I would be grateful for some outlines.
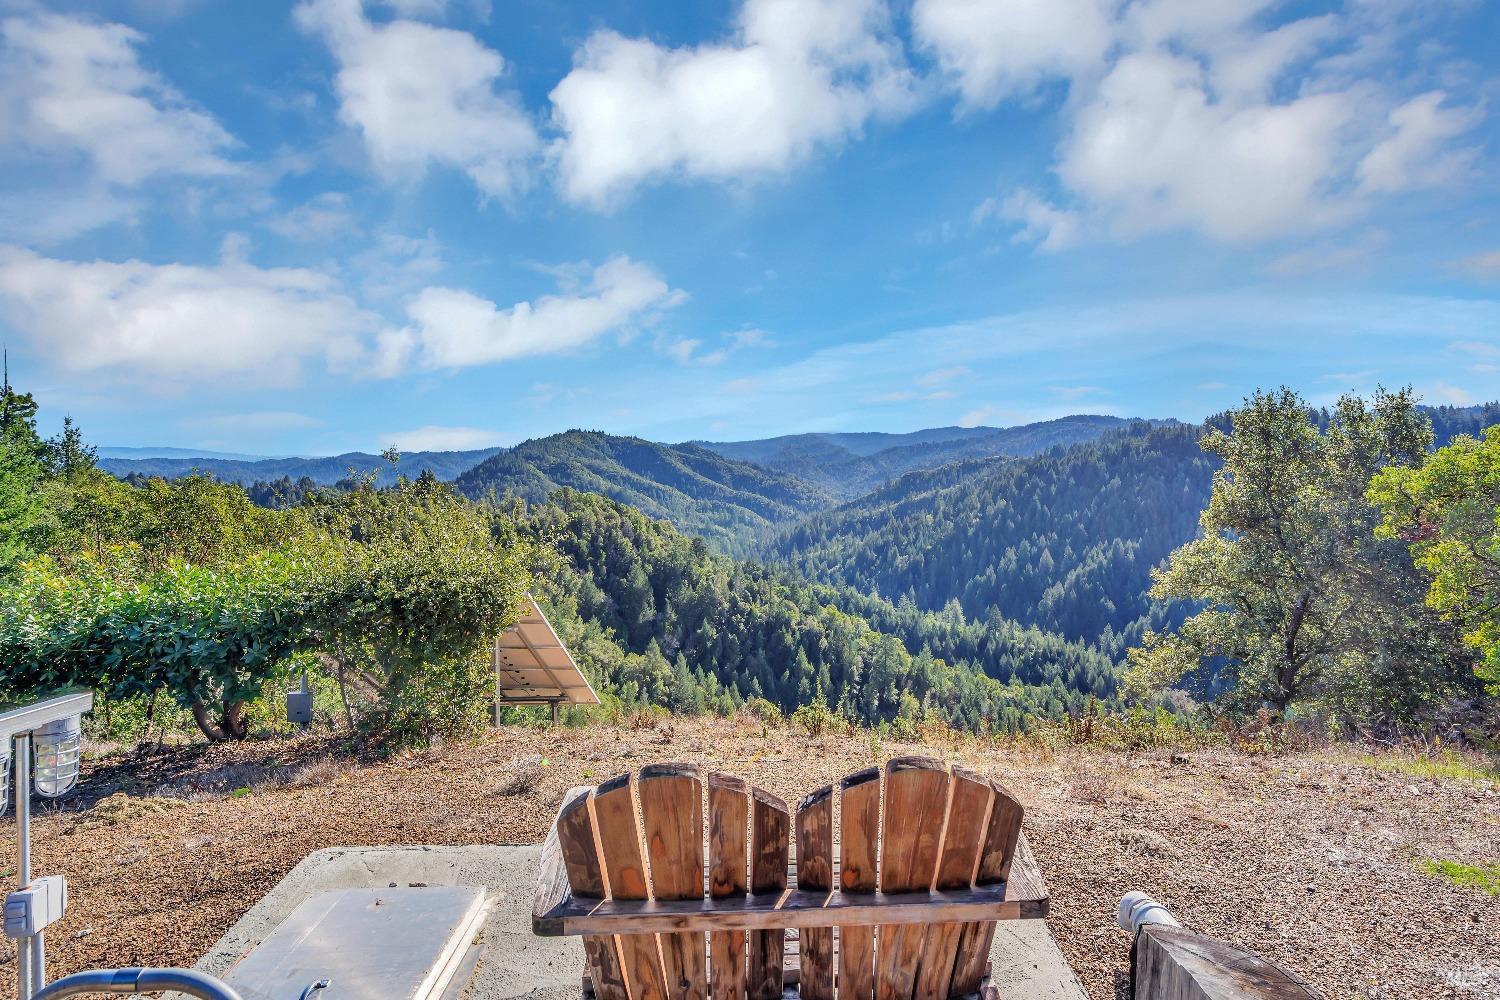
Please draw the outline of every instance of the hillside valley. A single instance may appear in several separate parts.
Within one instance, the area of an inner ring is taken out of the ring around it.
[[[873,721],[936,711],[955,724],[1017,729],[1028,715],[1055,718],[1081,707],[1085,698],[1114,699],[1125,649],[1180,621],[1188,610],[1150,599],[1151,571],[1194,535],[1218,462],[1199,448],[1200,426],[1081,415],[1012,428],[936,428],[905,434],[806,434],[752,441],[667,444],[591,431],[571,431],[488,452],[416,453],[400,459],[400,474],[429,470],[467,497],[512,504],[517,528],[558,551],[562,561],[539,572],[540,585],[570,643],[587,650],[596,673],[627,696],[690,711],[764,697],[788,710],[819,695],[851,718]],[[250,483],[251,498],[272,505],[295,502],[346,464],[374,471],[380,458],[355,454],[320,460],[274,460],[246,465],[201,459],[101,460],[107,469],[173,475],[193,466],[227,477],[277,471],[282,481]],[[1428,408],[1439,444],[1500,418],[1500,405]]]

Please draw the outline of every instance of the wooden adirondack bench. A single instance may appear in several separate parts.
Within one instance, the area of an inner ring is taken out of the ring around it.
[[[1022,807],[1006,790],[978,774],[927,758],[909,757],[861,771],[805,797],[793,815],[779,798],[724,774],[707,775],[705,827],[703,782],[695,765],[662,764],[568,793],[543,848],[532,926],[538,935],[582,935],[588,982],[599,1000],[776,1000],[792,987],[811,1000],[942,1000],[981,992],[996,920],[1045,917],[1050,897],[1021,831]],[[795,962],[788,967],[788,931],[797,931]],[[792,830],[796,843],[792,875]]]

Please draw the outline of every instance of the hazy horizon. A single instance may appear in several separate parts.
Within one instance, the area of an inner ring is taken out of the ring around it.
[[[804,431],[1026,423],[1080,411],[1199,420],[1259,388],[1288,384],[1319,405],[1345,391],[1411,384],[1433,405],[1490,397],[1500,365],[1500,189],[1494,182],[1500,79],[1500,8],[1492,4],[1184,4],[1171,0],[913,0],[735,0],[684,7],[459,0],[285,0],[242,12],[199,1],[7,3],[0,26],[0,330],[17,386],[37,394],[47,434],[71,413],[93,439],[277,454],[495,447],[581,425],[659,440],[752,439]]]

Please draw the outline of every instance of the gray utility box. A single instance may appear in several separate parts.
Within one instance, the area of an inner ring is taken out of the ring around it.
[[[313,720],[313,695],[311,691],[297,690],[291,690],[286,693],[286,707],[288,723],[302,725],[310,725]]]

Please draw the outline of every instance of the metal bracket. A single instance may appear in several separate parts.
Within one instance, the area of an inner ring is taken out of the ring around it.
[[[24,888],[12,892],[5,896],[3,926],[5,936],[14,939],[31,937],[62,918],[67,908],[67,892],[65,878],[59,874],[35,879]]]

